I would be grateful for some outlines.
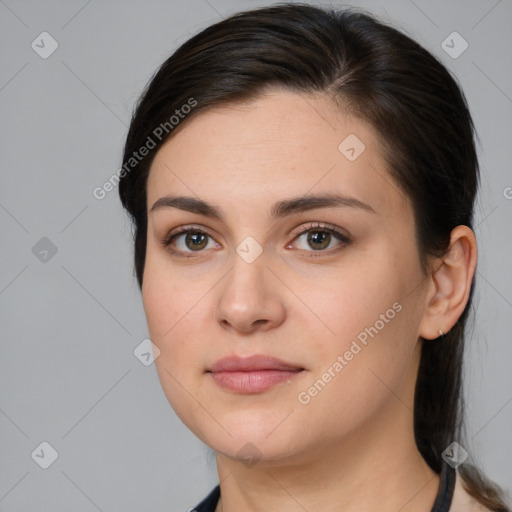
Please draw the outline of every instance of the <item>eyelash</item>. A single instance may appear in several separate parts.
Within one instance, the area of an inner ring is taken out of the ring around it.
[[[304,235],[312,231],[329,233],[342,243],[339,246],[331,249],[314,251],[301,250],[306,253],[311,253],[306,257],[319,257],[331,254],[350,244],[352,240],[342,233],[334,226],[317,222],[309,224],[306,228],[295,235],[292,242]],[[193,253],[195,252],[199,253],[204,251],[186,251],[186,252],[174,249],[171,246],[172,242],[178,237],[184,234],[192,233],[199,234],[203,234],[213,239],[207,232],[193,226],[184,226],[181,230],[169,236],[166,236],[160,243],[169,250],[173,254],[179,257],[189,258],[198,257]]]

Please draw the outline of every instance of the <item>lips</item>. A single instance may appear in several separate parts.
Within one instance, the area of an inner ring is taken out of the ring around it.
[[[260,393],[269,389],[285,381],[289,381],[304,371],[303,367],[285,362],[279,359],[270,356],[260,355],[254,355],[249,357],[243,358],[236,356],[231,356],[220,359],[214,363],[207,373],[210,374],[214,382],[222,388],[239,393],[245,394]]]
[[[248,372],[252,371],[265,370],[296,371],[305,369],[299,366],[287,363],[279,359],[270,356],[260,355],[254,355],[252,356],[243,358],[235,356],[231,356],[220,359],[213,364],[209,371],[213,373],[222,372],[234,372],[243,371]]]

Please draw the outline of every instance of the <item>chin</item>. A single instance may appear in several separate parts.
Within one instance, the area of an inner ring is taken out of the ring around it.
[[[228,439],[214,439],[209,445],[215,452],[231,459],[239,461],[246,466],[250,467],[257,463],[271,466],[277,463],[281,465],[292,458],[296,454],[296,450],[289,443],[291,439],[281,438],[277,437],[273,439],[264,437],[256,439],[250,436],[241,436]]]
[[[287,415],[278,417],[275,412],[265,411],[260,412],[248,410],[244,412],[230,413],[223,416],[217,416],[211,411],[212,416],[217,418],[222,427],[215,422],[209,421],[208,425],[203,425],[201,429],[202,433],[196,433],[201,440],[217,452],[234,459],[249,457],[259,458],[267,460],[277,460],[290,455],[290,448],[294,438],[294,433],[290,429],[293,425],[285,425],[288,419],[282,420]],[[300,437],[300,433],[298,431],[295,436]]]

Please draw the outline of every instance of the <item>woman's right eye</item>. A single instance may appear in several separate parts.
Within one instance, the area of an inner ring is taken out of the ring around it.
[[[182,255],[189,258],[194,252],[200,252],[204,249],[219,247],[220,245],[216,242],[206,233],[197,229],[182,229],[182,230],[169,236],[163,241],[163,245],[169,249],[173,254]]]

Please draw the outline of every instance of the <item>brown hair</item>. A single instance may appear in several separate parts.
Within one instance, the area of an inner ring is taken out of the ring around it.
[[[479,171],[474,140],[474,128],[464,95],[453,77],[437,59],[411,38],[366,13],[351,9],[338,10],[321,8],[306,4],[284,4],[239,13],[208,27],[187,41],[168,58],[154,75],[140,99],[133,115],[124,151],[125,171],[121,177],[119,192],[122,203],[131,216],[134,224],[134,262],[138,285],[142,287],[145,259],[147,222],[146,184],[151,162],[160,146],[200,113],[220,105],[254,99],[267,89],[274,87],[302,93],[322,93],[369,122],[379,133],[392,176],[412,201],[415,216],[417,244],[424,273],[428,276],[427,255],[441,256],[447,250],[452,229],[460,224],[472,228],[474,203],[479,181]],[[442,453],[454,440],[465,446],[461,433],[463,421],[462,370],[466,322],[471,306],[475,282],[473,281],[467,306],[455,325],[440,341],[423,343],[415,394],[414,429],[418,449],[431,468],[439,474],[442,464]],[[507,512],[502,490],[484,477],[476,467],[463,463],[460,472],[468,492],[491,511]],[[150,145],[154,146],[144,158],[131,160],[141,147]],[[177,108],[194,105],[177,121]]]

